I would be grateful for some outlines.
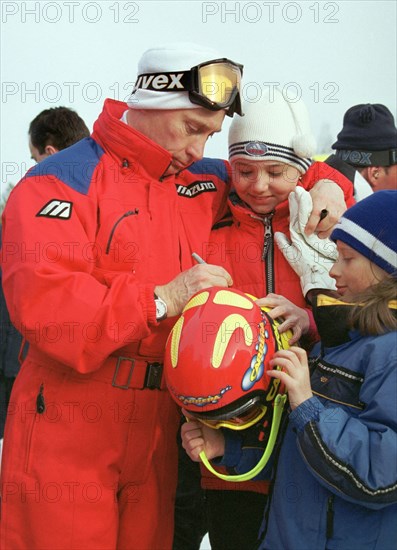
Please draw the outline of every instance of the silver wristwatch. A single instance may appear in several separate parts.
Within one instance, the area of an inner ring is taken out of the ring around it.
[[[154,293],[154,297],[156,308],[156,319],[157,321],[161,321],[167,318],[167,304],[159,297]]]

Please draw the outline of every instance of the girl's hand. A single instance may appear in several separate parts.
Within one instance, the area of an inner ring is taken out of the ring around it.
[[[221,431],[217,429],[213,429],[206,426],[195,420],[190,420],[183,424],[181,428],[182,445],[191,459],[192,461],[200,462],[199,453],[204,450],[207,457],[210,460],[216,457],[224,456],[225,444],[224,437]],[[188,412],[182,409],[183,414],[188,417]]]
[[[297,306],[284,297],[270,292],[267,296],[256,301],[259,306],[265,306],[273,309],[267,313],[273,319],[280,317],[283,319],[283,323],[278,326],[277,328],[280,333],[286,332],[288,329],[292,330],[293,336],[289,341],[290,346],[291,345],[297,342],[301,336],[309,330],[310,324],[309,316],[306,310]]]
[[[280,379],[285,385],[287,390],[291,409],[293,410],[302,403],[313,396],[310,383],[310,376],[306,351],[297,347],[292,347],[288,350],[281,350],[275,353],[269,364],[273,367],[277,366],[282,367],[283,371],[273,370],[266,372],[269,376]]]

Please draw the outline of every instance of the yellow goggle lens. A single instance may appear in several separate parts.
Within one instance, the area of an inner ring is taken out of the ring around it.
[[[215,429],[226,428],[238,431],[246,429],[252,426],[262,419],[266,413],[267,409],[266,405],[260,405],[255,407],[254,407],[248,412],[244,415],[223,420],[205,420],[201,418],[197,418],[200,422],[208,427]]]
[[[199,93],[212,102],[221,105],[226,105],[230,100],[232,95],[235,90],[239,91],[241,82],[241,72],[235,67],[228,63],[213,63],[199,68]]]

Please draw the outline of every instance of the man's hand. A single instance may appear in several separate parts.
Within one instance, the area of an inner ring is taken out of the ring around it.
[[[313,207],[304,231],[306,236],[311,236],[315,231],[320,239],[329,237],[334,226],[346,210],[346,206],[342,189],[333,181],[328,179],[322,179],[317,182],[311,190],[310,193],[313,203]],[[322,217],[321,214],[326,212],[326,216]]]
[[[310,381],[310,376],[306,351],[297,347],[292,347],[288,350],[281,350],[275,353],[269,363],[271,367],[279,366],[283,369],[282,371],[276,370],[266,371],[269,376],[280,379],[285,385],[288,392],[288,397],[291,408],[293,410],[302,403],[313,396]]]
[[[186,451],[191,460],[198,462],[200,461],[199,453],[204,450],[207,457],[210,460],[216,457],[223,456],[225,449],[225,443],[223,433],[219,430],[210,428],[197,421],[191,420],[182,425],[181,430],[182,446]],[[187,416],[189,416],[187,412],[183,410],[181,411]]]
[[[335,281],[329,276],[329,272],[337,256],[336,245],[328,239],[320,239],[315,233],[309,236],[305,235],[305,229],[312,207],[310,194],[298,186],[289,196],[290,218],[290,228],[291,242],[284,233],[276,232],[274,236],[276,243],[291,266],[300,278],[302,291],[304,296],[312,289],[321,289],[336,290]]]
[[[308,314],[306,310],[297,306],[284,297],[270,292],[265,298],[258,299],[256,302],[259,306],[263,306],[273,308],[267,314],[273,319],[282,318],[283,322],[277,327],[278,332],[281,333],[285,332],[289,329],[292,330],[293,336],[289,341],[289,345],[296,343],[302,335],[308,331],[310,326],[310,322]]]
[[[199,264],[181,273],[170,282],[165,285],[156,286],[154,290],[159,297],[166,302],[169,317],[181,314],[184,307],[190,298],[197,292],[206,288],[215,286],[224,287],[232,286],[233,280],[227,271],[222,267],[210,264]]]
[[[298,186],[294,192],[290,193],[289,198],[290,224],[290,231],[292,240],[294,240],[294,236],[299,236],[314,250],[326,258],[335,261],[337,257],[336,245],[328,239],[320,238],[317,233],[307,234],[306,229],[314,208],[312,197],[309,192]]]

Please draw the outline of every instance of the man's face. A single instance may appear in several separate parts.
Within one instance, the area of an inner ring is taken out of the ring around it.
[[[367,180],[371,187],[374,192],[382,190],[397,190],[397,164],[386,167],[378,166],[371,166],[360,170],[361,175]]]
[[[385,190],[397,190],[397,164],[387,167],[388,168],[382,167],[379,168],[379,174],[377,177],[376,183],[374,187],[374,191]]]
[[[279,204],[288,198],[289,193],[294,190],[300,176],[299,171],[294,167],[290,165],[272,160],[261,161],[255,160],[245,160],[237,159],[231,162],[232,168],[232,177],[234,188],[241,199],[250,206],[253,211],[260,214],[266,214],[271,212]]]
[[[139,110],[139,118],[134,118],[131,125],[150,139],[168,151],[172,156],[172,162],[164,175],[172,175],[182,170],[203,157],[206,140],[215,133],[220,132],[225,115],[225,111],[213,111],[203,108],[195,108],[193,109],[159,110]]]

